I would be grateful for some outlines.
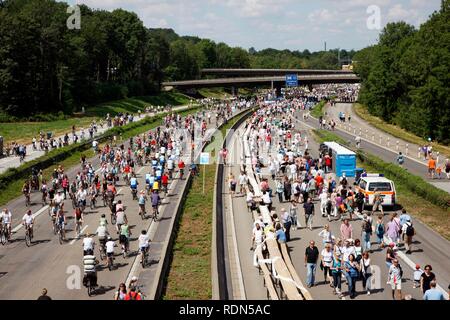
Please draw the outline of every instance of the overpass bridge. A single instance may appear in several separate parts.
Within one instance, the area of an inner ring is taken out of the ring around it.
[[[316,75],[339,74],[351,74],[354,72],[347,70],[330,70],[308,69],[243,69],[233,68],[229,69],[221,68],[207,68],[201,70],[201,75],[204,76],[234,77],[255,77],[278,76],[284,76],[287,74],[308,75]]]
[[[285,76],[276,76],[272,77],[253,77],[231,78],[210,79],[181,81],[163,82],[162,85],[166,88],[171,87],[184,90],[213,87],[226,87],[231,88],[234,94],[239,87],[267,87],[276,88],[277,94],[281,95],[281,88],[285,86]],[[340,74],[306,75],[302,75],[298,76],[298,81],[299,85],[308,85],[310,88],[314,84],[343,83],[359,83],[360,79],[356,74],[347,72]]]

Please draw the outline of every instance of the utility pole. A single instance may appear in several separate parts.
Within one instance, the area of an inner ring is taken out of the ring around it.
[[[327,49],[327,43],[325,40],[324,45],[324,50],[326,53]]]
[[[343,67],[341,66],[340,53],[340,48],[338,48],[338,62],[339,68]]]

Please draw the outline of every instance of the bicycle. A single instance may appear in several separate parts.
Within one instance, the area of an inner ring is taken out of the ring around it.
[[[116,214],[112,212],[111,213],[111,224],[114,225],[115,225],[117,220],[116,219]]]
[[[104,243],[105,242],[100,241],[99,251],[100,257],[101,260],[105,260],[107,256],[106,251],[106,247]]]
[[[91,278],[88,276],[87,275],[86,283],[85,285],[87,289],[88,295],[90,297],[95,294],[96,290],[96,285],[93,284]]]
[[[30,229],[31,228],[27,225],[24,227],[26,228],[25,235],[25,239],[27,247],[30,247],[32,242],[32,235]]]
[[[148,246],[147,248],[144,249],[146,250],[142,250],[141,248],[141,262],[142,268],[145,268],[147,264],[148,254],[148,248],[149,250]]]
[[[112,253],[111,255],[107,255],[108,268],[110,272],[111,270],[112,272],[114,265],[114,257]]]
[[[76,232],[78,238],[81,234],[81,232],[82,220],[80,219],[81,220],[77,220],[76,223]]]
[[[153,220],[155,223],[158,219],[159,211],[159,205],[157,205],[153,207]]]
[[[28,192],[25,196],[26,200],[26,207],[30,207],[31,206],[31,202],[30,195]]]
[[[96,197],[94,196],[91,198],[90,205],[91,210],[94,210],[96,207]]]
[[[7,243],[8,239],[8,233],[9,231],[7,225],[6,226],[5,224],[0,226],[0,240],[3,246],[4,245]]]
[[[56,235],[57,235],[59,231],[59,226],[56,219],[56,216],[52,216],[52,228],[55,236]]]

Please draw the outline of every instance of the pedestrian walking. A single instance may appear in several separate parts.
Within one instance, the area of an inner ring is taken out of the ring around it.
[[[350,254],[349,257],[348,261],[345,262],[346,280],[347,280],[349,295],[352,300],[356,297],[356,282],[359,276],[360,269],[360,265],[356,260],[354,254]]]
[[[443,294],[440,290],[436,288],[437,284],[436,281],[431,281],[430,285],[430,289],[428,289],[425,293],[423,297],[423,300],[445,300],[445,298]]]
[[[307,269],[307,279],[306,283],[308,288],[314,286],[315,282],[315,275],[317,263],[319,257],[319,253],[318,249],[315,245],[315,241],[310,241],[310,245],[306,248],[304,262],[305,260],[305,266]]]
[[[398,260],[397,259],[393,259],[391,264],[389,268],[389,282],[391,286],[392,290],[392,296],[393,300],[397,300],[396,298],[396,293],[399,298],[398,300],[401,300],[402,294],[401,295],[402,284],[402,280],[403,272]]]
[[[314,214],[314,205],[311,198],[308,198],[306,202],[303,206],[305,213],[305,223],[306,227],[310,229],[312,231],[313,218]]]
[[[424,268],[424,272],[421,276],[421,278],[420,285],[423,293],[425,294],[425,292],[431,288],[430,283],[434,280],[436,280],[436,276],[435,275],[432,271],[432,266],[430,265],[426,265]]]
[[[371,251],[371,246],[372,226],[372,219],[366,214],[364,214],[363,217],[362,230],[361,235],[362,233],[363,246],[363,250],[366,251]]]
[[[294,200],[292,200],[291,203],[289,210],[289,214],[291,219],[291,226],[297,230],[300,228],[301,228],[300,220],[298,218],[298,209],[297,202]]]
[[[350,223],[348,218],[345,218],[340,227],[341,240],[342,239],[352,239],[353,237],[353,229]]]
[[[379,249],[383,249],[384,247],[384,239],[385,229],[383,221],[383,217],[382,215],[378,215],[377,221],[375,229],[377,239],[377,243],[379,246],[378,250]]]
[[[403,226],[402,233],[403,235],[404,233],[404,241],[405,247],[406,249],[405,254],[411,254],[411,245],[413,241],[413,237],[415,234],[415,230],[413,226],[411,221],[408,219]]]
[[[371,279],[370,279],[372,275],[370,261],[369,253],[370,252],[366,251],[362,254],[362,258],[360,261],[360,266],[363,289],[363,290],[367,292],[367,295],[370,295],[371,285]]]
[[[328,244],[332,245],[332,235],[330,231],[329,225],[327,224],[326,224],[323,229],[319,232],[318,236],[322,238],[322,240],[324,247]]]
[[[289,214],[283,207],[281,210],[281,221],[283,225],[286,238],[286,242],[289,242],[290,240],[290,232],[292,224],[292,222]]]
[[[324,283],[326,284],[331,283],[332,276],[331,269],[331,268],[333,264],[333,252],[331,248],[331,244],[327,243],[321,253],[321,267],[324,273]]]
[[[341,258],[335,251],[333,257],[333,264],[331,268],[333,279],[333,294],[337,294],[339,298],[342,298],[341,288],[342,276],[342,269],[343,267]]]

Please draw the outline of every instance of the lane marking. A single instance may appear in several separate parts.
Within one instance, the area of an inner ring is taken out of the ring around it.
[[[76,241],[80,239],[81,236],[85,231],[88,227],[88,225],[84,226],[80,231],[80,235],[78,236],[70,242],[70,245],[73,245]]]
[[[49,208],[49,205],[45,205],[47,206],[42,207],[40,210],[33,214],[32,215],[33,218],[37,218],[40,215],[46,210]],[[12,233],[15,233],[20,230],[23,226],[24,225],[20,224],[17,226],[13,229],[12,228]]]

